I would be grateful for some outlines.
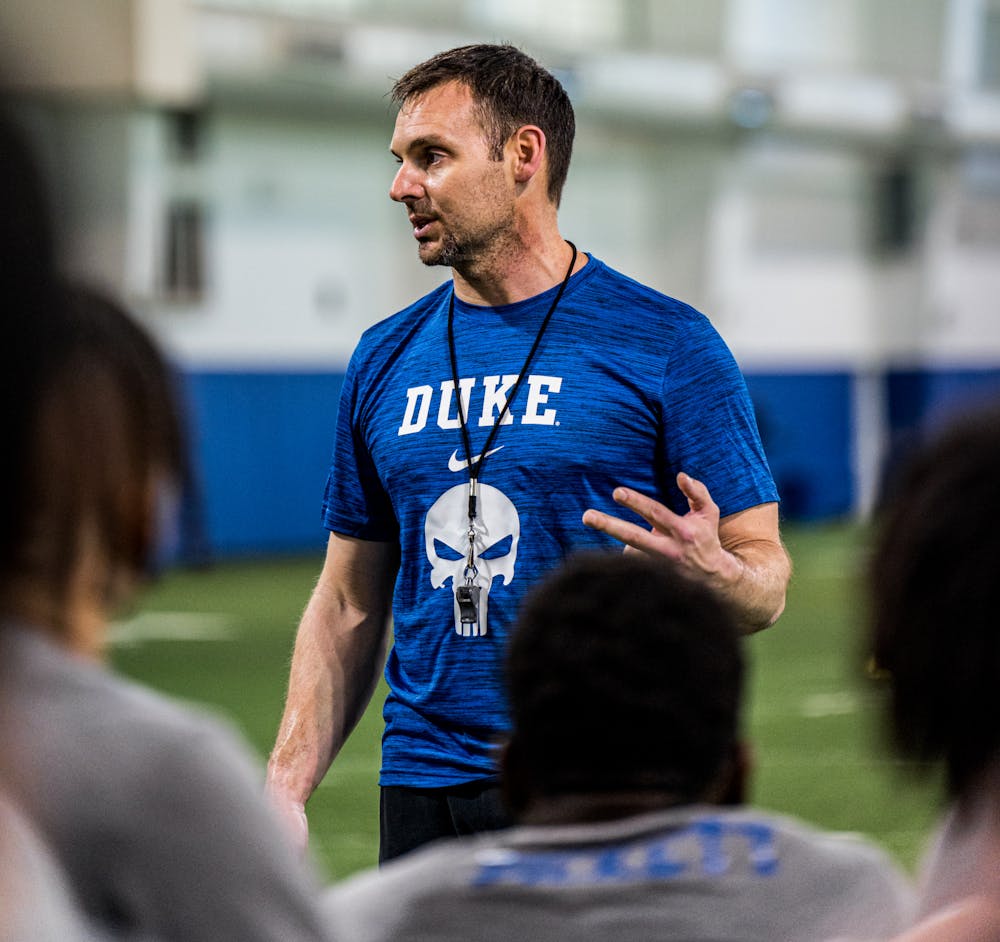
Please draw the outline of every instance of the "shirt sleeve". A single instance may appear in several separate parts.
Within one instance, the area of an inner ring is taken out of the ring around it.
[[[675,485],[676,474],[682,471],[703,482],[724,516],[761,504],[778,500],[778,495],[761,442],[753,406],[742,374],[727,346],[708,320],[699,315],[686,324],[672,349],[666,366],[662,389],[664,462],[667,473],[664,485],[669,505],[678,513],[687,513],[687,500]]]
[[[362,397],[361,385],[363,349],[360,345],[350,362],[342,390],[338,409],[333,456],[327,479],[322,508],[322,521],[328,530],[361,539],[381,541],[391,541],[398,538],[399,526],[389,497],[378,476],[360,420]]]

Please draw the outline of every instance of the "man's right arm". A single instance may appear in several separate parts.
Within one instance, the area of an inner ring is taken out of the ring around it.
[[[391,610],[392,586],[398,564],[397,544],[366,541],[331,533],[324,566],[300,623],[293,653],[285,709],[267,769],[267,790],[299,846],[304,850],[308,837],[304,806],[364,711],[377,684],[384,658]]]

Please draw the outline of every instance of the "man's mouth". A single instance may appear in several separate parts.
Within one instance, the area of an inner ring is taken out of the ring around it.
[[[428,230],[434,221],[434,217],[430,216],[416,215],[412,215],[409,217],[412,227],[413,234],[416,239],[423,239],[428,237]]]

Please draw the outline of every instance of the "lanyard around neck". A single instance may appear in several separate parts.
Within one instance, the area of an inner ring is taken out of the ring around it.
[[[476,513],[476,493],[478,480],[482,472],[486,457],[502,423],[525,378],[551,318],[566,288],[573,271],[577,257],[577,247],[571,242],[567,241],[572,250],[572,256],[564,278],[544,318],[509,397],[505,401],[503,406],[489,433],[485,445],[473,463],[471,442],[459,384],[456,348],[454,334],[454,317],[455,295],[453,288],[449,303],[447,326],[449,353],[461,432],[470,478],[470,498],[469,517],[474,520]]]

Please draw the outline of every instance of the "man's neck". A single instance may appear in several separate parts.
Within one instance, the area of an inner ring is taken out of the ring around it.
[[[518,302],[538,295],[561,283],[565,277],[573,252],[571,245],[558,236],[546,243],[534,246],[502,247],[490,256],[453,269],[454,288],[458,298],[467,303],[485,306],[499,306]],[[589,261],[584,253],[577,253],[573,271],[577,271]]]
[[[675,793],[655,790],[640,790],[625,792],[568,794],[535,798],[519,817],[519,822],[526,825],[546,826],[591,823],[616,820],[676,807],[683,803]]]

